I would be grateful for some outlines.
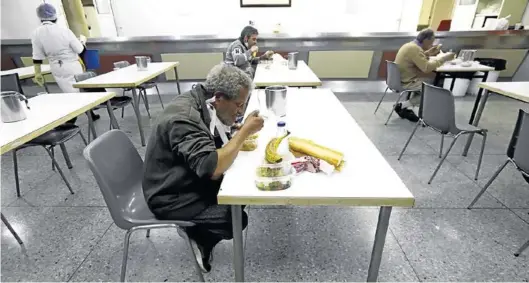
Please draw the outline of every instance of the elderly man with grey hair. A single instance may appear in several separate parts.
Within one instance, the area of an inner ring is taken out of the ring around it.
[[[454,54],[450,52],[437,57],[440,52],[440,45],[434,46],[435,37],[433,29],[425,29],[420,32],[413,41],[405,44],[400,48],[396,56],[395,62],[399,68],[401,76],[401,82],[404,88],[411,90],[417,90],[411,95],[410,99],[395,105],[395,112],[402,118],[415,122],[419,119],[415,113],[407,107],[417,106],[420,102],[420,92],[423,82],[432,82],[435,76],[433,72],[445,62],[454,59]]]
[[[238,131],[231,138],[231,129],[238,115],[241,115],[252,87],[252,81],[244,72],[235,66],[221,64],[214,67],[209,73],[204,84],[195,85],[192,90],[176,97],[158,118],[153,128],[146,150],[144,166],[143,193],[150,209],[157,218],[165,220],[180,220],[191,221],[197,225],[186,230],[196,254],[199,265],[204,272],[209,272],[211,268],[210,261],[213,248],[220,240],[233,238],[230,207],[218,204],[216,199],[223,175],[233,163],[241,148],[245,139],[261,130],[264,122],[257,112],[250,113]],[[243,230],[247,224],[247,215],[243,212]]]

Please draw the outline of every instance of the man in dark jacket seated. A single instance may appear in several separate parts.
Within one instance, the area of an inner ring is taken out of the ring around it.
[[[244,72],[236,67],[224,64],[214,66],[208,75],[205,83],[194,86],[192,90],[176,97],[156,121],[147,145],[144,167],[143,189],[148,205],[157,218],[167,220],[184,220],[193,222],[197,225],[186,230],[196,254],[198,263],[204,272],[208,272],[212,269],[210,263],[212,250],[217,243],[224,239],[232,239],[231,206],[218,205],[216,199],[223,175],[233,163],[247,137],[259,131],[263,126],[263,120],[256,111],[248,116],[238,132],[230,139],[230,130],[239,114],[241,115],[252,87],[252,81]],[[243,230],[247,224],[247,215],[243,210]]]

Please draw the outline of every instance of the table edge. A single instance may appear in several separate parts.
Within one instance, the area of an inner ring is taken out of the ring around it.
[[[178,67],[180,63],[178,62],[154,62],[157,63],[172,63],[171,65],[163,69],[158,72],[152,74],[152,75],[135,82],[129,83],[117,83],[95,84],[83,84],[82,82],[76,83],[73,84],[73,87],[78,88],[131,88],[135,88],[148,81],[170,70],[171,68]]]
[[[478,84],[479,89],[480,88],[482,88],[492,92],[518,100],[524,102],[529,103],[529,98],[527,98],[527,100],[521,98],[521,96],[517,94],[503,90],[490,86],[486,84],[488,82],[482,82]]]
[[[415,203],[415,199],[413,196],[400,198],[395,197],[383,198],[357,198],[335,197],[320,197],[316,198],[312,197],[294,197],[272,196],[247,197],[245,196],[224,196],[219,194],[217,197],[218,204],[231,205],[288,205],[311,206],[323,205],[328,206],[384,206],[407,207],[413,207]]]
[[[66,122],[74,118],[104,102],[110,99],[116,95],[114,92],[109,92],[107,95],[97,100],[92,103],[81,108],[59,119],[36,130],[12,142],[6,144],[0,147],[0,154],[6,153],[21,145],[26,143],[41,135]]]

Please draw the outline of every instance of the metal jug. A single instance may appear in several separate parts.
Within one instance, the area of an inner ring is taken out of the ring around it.
[[[23,120],[27,118],[25,110],[20,100],[24,100],[26,105],[24,106],[28,109],[30,109],[29,107],[27,98],[23,95],[17,92],[13,91],[5,91],[0,93],[0,110],[1,118],[2,122],[7,123],[15,122]]]
[[[297,69],[298,61],[298,52],[291,52],[289,53],[288,54],[288,68],[293,70]]]
[[[281,117],[286,116],[286,101],[287,87],[283,86],[270,86],[265,88],[265,93],[266,109],[274,113],[277,117]]]
[[[148,62],[150,61],[150,58],[146,56],[135,56],[136,64],[139,71],[142,71],[147,70],[148,66]]]

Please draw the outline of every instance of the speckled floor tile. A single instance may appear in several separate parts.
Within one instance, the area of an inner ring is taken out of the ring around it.
[[[428,209],[400,210],[394,213],[390,227],[412,265],[422,281],[529,281],[529,261],[524,258],[514,258],[513,253],[526,240],[529,233],[529,225],[523,221],[507,209],[498,210],[480,209],[469,210],[465,209],[432,210]]]
[[[378,209],[362,208],[355,209],[339,207],[296,207],[295,209],[279,210],[265,210],[253,209],[250,219],[247,248],[245,253],[246,261],[246,280],[251,281],[365,281],[375,232],[378,214]],[[391,233],[388,232],[380,272],[379,281],[417,281],[412,269]]]

